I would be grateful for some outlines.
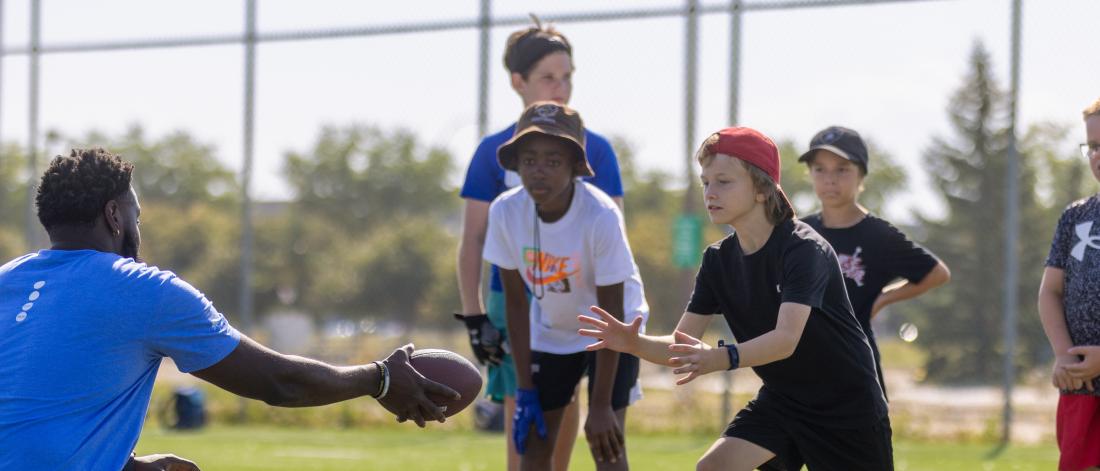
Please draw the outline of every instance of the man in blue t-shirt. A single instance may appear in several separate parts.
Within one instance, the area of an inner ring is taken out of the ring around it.
[[[140,435],[161,358],[171,357],[179,369],[239,395],[286,407],[324,405],[370,394],[401,421],[444,420],[441,410],[427,397],[427,393],[458,397],[453,390],[422,377],[408,362],[412,344],[398,349],[386,359],[365,365],[338,367],[302,357],[282,355],[259,344],[234,329],[202,293],[172,273],[145,264],[138,258],[140,205],[131,184],[133,165],[101,149],[75,150],[67,157],[55,157],[42,177],[36,197],[38,217],[50,237],[51,248],[17,258],[0,267],[0,367],[0,470],[56,469],[105,470],[135,469],[198,469],[193,463],[168,455],[137,457],[131,455]]]
[[[514,135],[514,123],[498,133],[485,137],[478,146],[468,168],[461,194],[465,201],[463,233],[458,252],[458,279],[462,310],[455,315],[466,323],[474,352],[480,362],[488,366],[487,395],[495,401],[504,403],[506,417],[511,417],[515,407],[516,375],[511,356],[505,352],[507,339],[502,287],[498,267],[491,265],[491,280],[487,304],[482,302],[481,288],[482,253],[485,241],[490,203],[501,193],[520,184],[519,176],[514,171],[505,171],[497,162],[497,149]],[[571,96],[573,67],[571,45],[565,36],[550,26],[544,27],[536,21],[536,25],[513,32],[507,41],[503,62],[509,73],[510,84],[522,100],[523,110],[536,101],[552,101],[567,105]],[[618,162],[611,146],[604,137],[585,129],[586,154],[595,175],[583,179],[604,191],[622,208],[623,190]],[[578,407],[574,401],[567,409],[562,427],[565,432],[555,453],[555,469],[567,469],[579,419]],[[517,469],[520,460],[509,440],[508,451],[508,469]],[[510,436],[511,420],[505,420],[507,436]]]

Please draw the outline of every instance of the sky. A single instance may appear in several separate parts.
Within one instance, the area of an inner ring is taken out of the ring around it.
[[[1008,87],[1011,0],[944,0],[910,3],[746,12],[743,18],[739,123],[805,146],[816,130],[838,123],[858,130],[910,170],[910,186],[886,206],[886,215],[906,222],[912,209],[935,213],[943,209],[929,189],[922,154],[935,137],[954,139],[945,111],[952,93],[963,83],[974,43],[980,40],[991,53],[996,79]],[[261,200],[289,199],[291,194],[280,173],[285,152],[309,150],[323,126],[357,123],[412,130],[427,144],[450,149],[457,162],[452,181],[458,185],[477,142],[477,30],[259,44],[257,51],[254,197]],[[641,168],[666,170],[682,181],[688,151],[709,133],[729,124],[729,15],[709,14],[701,16],[696,136],[685,137],[685,21],[673,18],[556,24],[573,42],[576,70],[572,103],[590,128],[606,136],[621,136],[633,146]],[[41,57],[40,128],[78,137],[93,129],[116,135],[138,123],[153,137],[182,129],[215,147],[218,158],[234,169],[241,168],[243,115],[243,46],[231,45],[152,50],[51,54]],[[1079,111],[1100,96],[1100,41],[1097,36],[1100,0],[1025,1],[1019,114],[1021,130],[1034,123],[1053,121],[1071,129],[1063,154],[1072,155],[1084,134]],[[217,0],[146,2],[135,0],[45,0],[42,7],[42,43],[49,44],[128,39],[183,37],[240,33],[244,23],[244,2]],[[267,32],[473,19],[478,14],[478,0],[387,2],[258,0],[258,29]],[[13,55],[3,57],[0,90],[0,138],[25,144],[28,137],[28,57]],[[508,84],[501,60],[504,40],[514,27],[499,27],[491,30],[489,131],[502,129],[519,116],[521,103]],[[496,0],[492,6],[493,15],[506,16],[678,6],[680,1],[601,2],[570,0],[547,2]],[[2,2],[3,47],[22,48],[29,42],[29,0]],[[45,147],[50,156],[64,151],[59,143]]]

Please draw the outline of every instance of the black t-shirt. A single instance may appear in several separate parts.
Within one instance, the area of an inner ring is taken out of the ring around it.
[[[735,234],[706,248],[687,311],[698,314],[723,314],[738,342],[745,342],[775,329],[780,304],[790,302],[811,306],[811,312],[796,350],[787,359],[752,368],[763,382],[758,398],[795,417],[828,426],[859,427],[880,419],[887,414],[885,398],[877,378],[871,348],[852,311],[835,254],[829,244],[809,226],[797,220],[789,220],[775,227],[764,246],[752,254],[745,255]]]
[[[860,222],[848,228],[824,228],[820,213],[802,219],[830,243],[836,253],[845,281],[847,292],[856,317],[868,335],[872,337],[870,321],[871,313],[875,301],[887,285],[900,278],[917,284],[938,264],[938,260],[930,251],[910,240],[892,224],[869,213]]]

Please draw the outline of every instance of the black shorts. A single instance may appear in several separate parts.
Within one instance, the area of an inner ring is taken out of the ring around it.
[[[805,464],[810,471],[850,470],[893,471],[892,434],[888,416],[868,427],[855,429],[829,427],[793,418],[774,410],[757,400],[753,400],[740,411],[724,432],[724,436],[743,439],[775,453],[776,457],[758,469],[766,471],[798,471]]]
[[[545,352],[531,351],[531,368],[534,385],[538,392],[540,405],[543,410],[552,410],[564,407],[572,401],[575,388],[583,374],[588,376],[588,390],[590,399],[595,384],[596,366],[596,352],[581,352],[570,354],[554,354]],[[617,410],[627,407],[630,403],[632,389],[637,382],[639,371],[639,358],[628,354],[620,354],[616,375],[614,380],[611,400],[613,409]]]

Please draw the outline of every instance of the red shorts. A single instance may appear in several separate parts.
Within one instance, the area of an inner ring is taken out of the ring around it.
[[[1077,394],[1062,394],[1059,399],[1056,418],[1056,436],[1060,452],[1059,471],[1078,471],[1095,466],[1100,466],[1100,396]]]

